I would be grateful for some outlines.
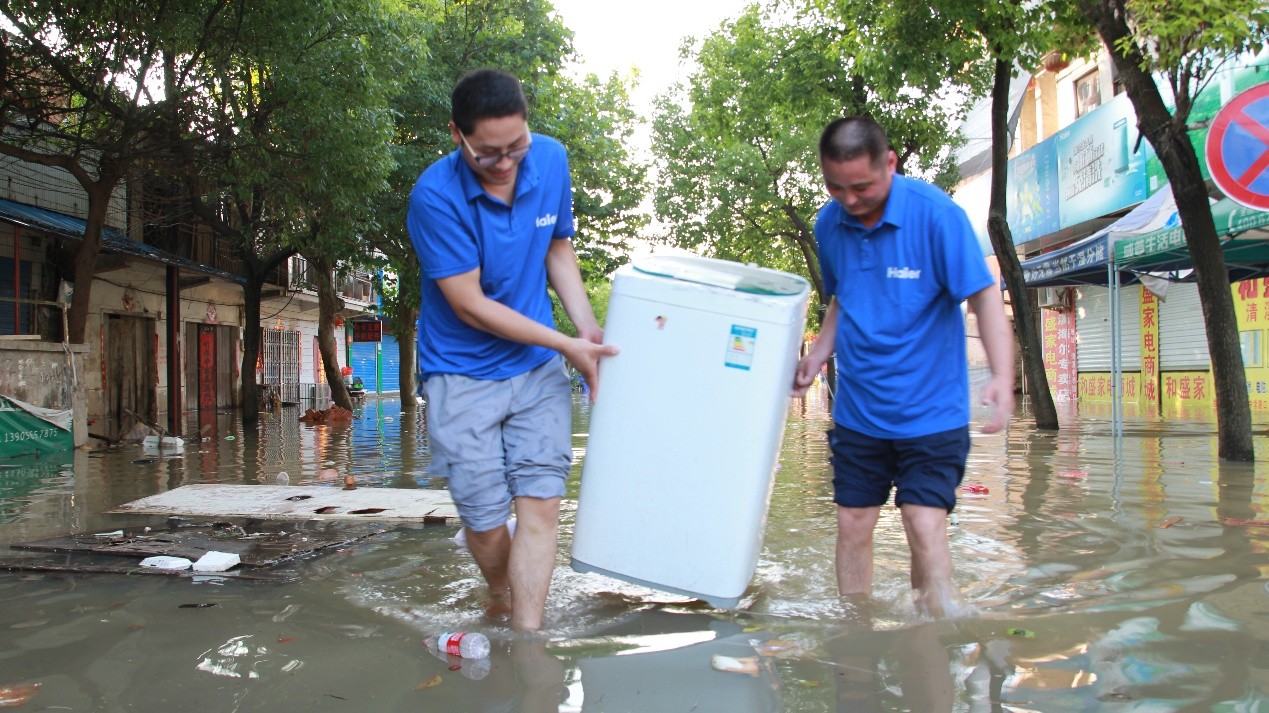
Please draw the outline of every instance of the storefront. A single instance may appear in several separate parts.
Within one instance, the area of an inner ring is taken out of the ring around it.
[[[1155,410],[1166,418],[1211,413],[1213,386],[1204,319],[1186,241],[1162,170],[1148,143],[1135,134],[1136,119],[1126,96],[1120,95],[1010,162],[1010,226],[1022,228],[1019,251],[1034,250],[1021,264],[1028,287],[1040,288],[1044,358],[1056,399],[1112,402],[1118,378],[1120,400]],[[1225,198],[1211,208],[1236,306],[1252,410],[1259,420],[1269,419],[1269,377],[1264,350],[1269,324],[1269,285],[1262,276],[1269,273],[1269,212],[1244,208]],[[1209,120],[1238,93],[1265,82],[1252,63],[1223,72],[1197,100],[1190,120],[1205,179],[1209,170],[1201,151]]]

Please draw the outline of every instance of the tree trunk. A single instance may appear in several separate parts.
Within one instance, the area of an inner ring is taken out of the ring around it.
[[[241,383],[242,415],[242,423],[247,426],[254,426],[259,420],[259,389],[256,375],[261,345],[261,296],[264,276],[249,275],[247,283],[243,286],[244,304],[243,354],[240,373]]]
[[[416,380],[417,368],[417,320],[419,316],[419,306],[415,304],[404,304],[398,296],[393,329],[397,337],[399,354],[399,382],[403,411],[411,404],[418,391]]]
[[[1127,23],[1123,0],[1080,0],[1080,10],[1093,22],[1106,46],[1112,48],[1127,47],[1124,51],[1115,49],[1110,53],[1116,69],[1137,114],[1139,130],[1151,143],[1169,179],[1196,276],[1212,367],[1218,432],[1218,456],[1224,460],[1251,461],[1255,460],[1250,409],[1236,317],[1226,264],[1214,224],[1199,161],[1188,136],[1188,116],[1170,114],[1152,76],[1142,69],[1142,57]]]
[[[282,249],[262,260],[254,252],[254,246],[245,233],[238,232],[233,234],[238,242],[238,253],[242,261],[247,280],[244,286],[244,318],[243,361],[241,374],[242,384],[242,413],[244,426],[255,426],[259,417],[259,388],[256,379],[256,365],[260,360],[261,338],[261,313],[263,288],[272,271],[297,252],[292,248]]]
[[[102,235],[111,198],[118,181],[118,174],[102,165],[100,180],[90,183],[80,180],[87,194],[88,211],[83,238],[74,258],[73,271],[74,288],[67,318],[68,342],[76,344],[85,344],[93,281],[102,244]]]
[[[995,67],[991,114],[992,134],[992,174],[988,230],[1012,304],[1014,329],[1020,346],[1026,383],[1032,386],[1029,400],[1037,428],[1045,430],[1057,430],[1060,426],[1043,362],[1041,330],[1033,310],[1007,220],[1007,153],[1011,142],[1008,132],[1009,89],[1012,73],[1011,64],[998,57]]]
[[[340,372],[340,365],[334,331],[334,320],[344,305],[335,290],[333,261],[326,258],[317,258],[309,257],[310,276],[315,285],[319,300],[318,347],[321,354],[325,376],[330,386],[332,399],[338,407],[352,410],[351,396]]]
[[[85,343],[92,284],[98,257],[101,249],[103,229],[111,192],[110,187],[103,188],[99,185],[88,192],[88,214],[83,238],[74,258],[74,288],[68,318],[68,342],[76,344]]]

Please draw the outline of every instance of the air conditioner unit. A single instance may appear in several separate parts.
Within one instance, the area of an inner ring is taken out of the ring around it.
[[[1037,296],[1038,306],[1043,309],[1063,309],[1067,306],[1066,293],[1066,288],[1060,287],[1042,287],[1037,290]]]

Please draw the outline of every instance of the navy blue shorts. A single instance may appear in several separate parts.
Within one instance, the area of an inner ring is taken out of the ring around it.
[[[834,502],[840,506],[864,508],[884,505],[888,501],[891,489],[895,490],[895,506],[910,504],[942,508],[949,512],[955,507],[957,490],[963,478],[970,444],[969,426],[911,439],[879,439],[836,425],[829,433],[833,469]]]

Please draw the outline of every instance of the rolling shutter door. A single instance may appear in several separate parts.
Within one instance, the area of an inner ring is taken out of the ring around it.
[[[1206,371],[1210,369],[1210,359],[1201,305],[1196,285],[1187,283],[1173,283],[1168,286],[1165,299],[1160,303],[1160,371]]]
[[[383,336],[381,356],[382,362],[382,392],[396,392],[400,390],[400,356],[398,343],[396,337],[385,330]]]
[[[395,336],[384,331],[381,343],[369,342],[353,342],[352,347],[352,364],[354,375],[361,378],[368,393],[391,392],[399,391],[399,368],[400,358],[398,346]],[[382,384],[376,384],[376,347],[381,344],[382,348],[378,356],[382,362]]]
[[[1080,286],[1076,291],[1077,368],[1079,372],[1111,372],[1112,353],[1109,288],[1097,286]],[[1120,327],[1122,370],[1127,372],[1140,371],[1140,290],[1136,285],[1120,289]]]

